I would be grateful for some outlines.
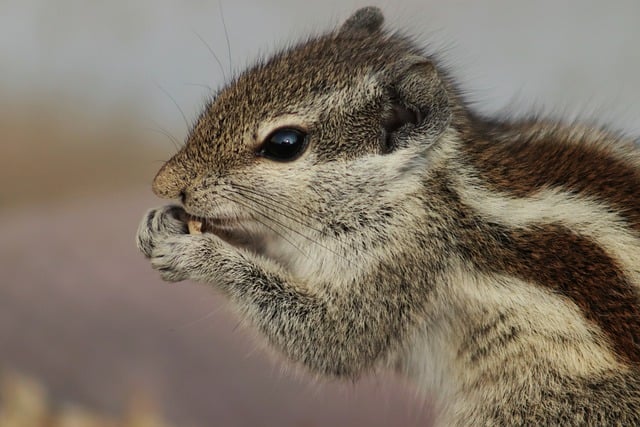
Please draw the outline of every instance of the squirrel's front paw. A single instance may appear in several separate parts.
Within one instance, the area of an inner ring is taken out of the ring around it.
[[[202,243],[202,236],[182,235],[171,235],[157,240],[151,252],[150,259],[152,267],[159,272],[163,280],[171,282],[176,282],[192,278],[198,270],[202,268],[202,264],[205,259],[200,252],[199,248]]]
[[[229,245],[213,234],[194,235],[185,234],[165,236],[157,240],[151,252],[150,259],[152,267],[159,272],[163,280],[173,282],[189,279],[221,285],[226,282],[223,278],[231,260],[235,258],[235,252]]]
[[[188,233],[187,224],[183,219],[186,215],[185,211],[179,206],[175,205],[169,205],[158,208],[155,208],[148,211],[143,218],[138,228],[136,240],[138,248],[148,258],[152,257],[152,253],[158,242],[169,236],[176,235],[184,235]]]
[[[213,234],[203,234],[197,235],[189,234],[185,219],[187,215],[181,206],[170,205],[148,211],[141,222],[137,234],[137,246],[146,257],[150,259],[152,267],[160,272],[161,276],[164,280],[174,282],[188,279],[203,280],[210,280],[215,277],[219,276],[219,271],[225,260],[230,258],[233,252],[229,245]]]

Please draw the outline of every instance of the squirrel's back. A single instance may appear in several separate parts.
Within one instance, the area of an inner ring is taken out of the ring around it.
[[[437,346],[447,349],[439,358],[448,358],[448,372],[439,375],[457,377],[448,397],[462,404],[452,404],[459,416],[448,421],[466,424],[505,422],[510,425],[637,425],[640,421],[640,167],[638,149],[634,142],[597,128],[580,125],[568,126],[543,121],[503,123],[477,119],[469,115],[469,119],[458,123],[452,149],[436,178],[425,185],[426,199],[439,198],[428,206],[446,206],[448,224],[440,235],[450,242],[455,265],[448,277],[451,285],[446,304],[456,314],[442,322],[449,332]],[[408,358],[415,366],[417,356]],[[476,405],[467,405],[476,398]]]

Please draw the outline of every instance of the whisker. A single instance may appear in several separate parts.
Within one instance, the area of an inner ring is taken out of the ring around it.
[[[179,141],[169,132],[162,128],[158,128],[147,127],[142,130],[158,133],[165,136],[171,141],[173,145],[177,152],[179,149]]]
[[[360,266],[356,259],[353,259],[348,255],[353,248],[348,245],[348,243],[339,239],[332,240],[345,252],[341,253],[326,246],[297,230],[296,230],[281,222],[272,218],[249,204],[228,195],[224,195],[220,194],[220,196],[249,210],[263,217],[266,221],[270,221],[284,230],[294,233],[300,236],[315,245],[335,255],[340,258],[349,265],[356,267]],[[310,259],[312,258],[303,250],[280,232],[264,222],[254,217],[253,219],[275,233],[306,257]],[[235,196],[246,197],[245,195],[235,192]],[[398,273],[393,274],[402,280],[402,276]]]
[[[273,232],[288,243],[306,257],[309,258],[309,255],[298,246],[290,240],[285,236],[264,222],[254,217],[253,219]],[[262,216],[267,219],[269,219],[273,222],[277,222],[266,215],[257,210],[250,205],[237,200],[231,197],[224,195],[220,195],[220,197],[224,198],[234,203],[236,203]],[[291,229],[280,223],[280,227],[291,230]]]
[[[212,48],[207,42],[199,33],[194,30],[192,30],[194,33],[196,35],[209,51],[218,65],[222,74],[224,81],[227,81],[227,79],[224,67],[218,56],[216,54]]]
[[[181,327],[179,328],[187,328],[203,321],[208,319],[213,316],[217,314],[221,311],[222,307],[219,307],[215,309],[210,311],[204,315],[191,321],[188,321],[179,326]]]
[[[247,187],[240,185],[238,187],[242,188],[258,196],[263,198],[261,203],[257,200],[253,199],[240,191],[236,191],[237,194],[249,200],[254,203],[259,204],[264,207],[275,210],[273,204],[269,205],[269,203],[273,203],[273,201],[268,199],[263,195]],[[337,252],[290,227],[280,222],[277,222],[282,226],[295,233],[300,235],[306,239],[317,245],[338,256],[340,256],[350,263],[355,263],[355,261],[348,260],[343,253]],[[295,217],[288,215],[284,212],[280,211],[281,215],[287,218],[323,235],[327,234],[322,230],[317,229]],[[347,254],[352,248],[345,242],[335,238],[334,242]],[[252,207],[253,210],[273,221],[277,221],[276,220],[268,216]],[[297,210],[306,216],[308,214],[301,210]],[[287,207],[281,204],[276,206],[287,208]],[[312,214],[309,215],[313,218]],[[233,186],[236,184],[230,184]],[[319,219],[318,222],[322,222]]]
[[[247,203],[242,202],[236,199],[231,200],[241,205],[249,208],[249,209],[281,227],[293,232],[306,239],[312,241],[310,242],[317,243],[312,238],[301,233],[300,231],[293,229],[285,224],[278,220],[273,218],[267,214],[264,213]],[[235,193],[239,195],[239,193]]]
[[[200,87],[206,89],[211,92],[215,91],[214,90],[212,87],[206,84],[202,83],[184,83],[185,86],[189,86]]]
[[[337,256],[342,257],[346,257],[344,255],[320,243],[312,238],[301,232],[290,227],[282,222],[270,217],[264,213],[256,209],[252,206],[248,204],[240,202],[236,199],[229,198],[226,195],[225,198],[241,205],[247,208],[260,215],[283,228],[296,234],[314,244],[332,253]],[[340,244],[345,250],[349,247],[344,244]],[[349,260],[345,258],[349,262]]]
[[[266,203],[275,203],[280,206],[284,209],[288,209],[294,213],[298,213],[303,216],[311,218],[315,220],[319,223],[322,223],[323,218],[320,215],[297,208],[284,205],[285,204],[278,204],[276,199],[274,199],[272,195],[270,200],[265,195],[258,191],[249,187],[244,186],[240,184],[230,183],[231,186],[260,198]],[[322,230],[316,230],[317,231],[322,233]]]
[[[347,255],[353,248],[347,242],[337,239],[333,240],[342,251],[342,253],[331,248],[315,240],[311,237],[297,230],[278,220],[273,218],[251,205],[252,202],[269,209],[273,209],[273,206],[268,205],[266,200],[262,194],[257,193],[253,193],[263,198],[262,203],[258,200],[249,197],[236,189],[234,195],[248,200],[250,203],[244,202],[236,197],[220,194],[220,196],[253,212],[282,229],[298,235],[313,244],[341,258],[350,265],[358,266],[357,260],[350,259]],[[306,257],[310,258],[308,254],[285,236],[264,222],[254,217],[255,220],[269,229],[290,244]],[[281,213],[285,217],[298,223],[309,229],[319,232],[322,232],[288,215]],[[246,187],[231,184],[232,187],[239,187],[251,191],[255,191]]]
[[[232,332],[236,332],[239,327],[241,326],[242,322],[243,321],[239,320],[232,329]]]
[[[322,234],[324,232],[320,229],[316,228],[312,226],[308,223],[296,217],[291,215],[282,207],[276,203],[271,202],[266,199],[262,200],[248,195],[243,193],[244,190],[239,190],[236,192],[243,197],[265,208],[273,210],[273,211],[282,215],[286,218],[305,226],[317,232]]]
[[[229,72],[231,76],[233,74],[232,69],[232,59],[231,52],[229,35],[224,16],[222,4],[221,0],[218,0],[218,4],[222,22],[225,34],[225,38],[226,40],[228,53],[229,67]]]
[[[175,98],[171,96],[171,94],[158,83],[156,83],[156,86],[169,98],[179,111],[185,123],[187,132],[189,130],[190,126],[186,116],[183,110],[179,105],[175,99]]]

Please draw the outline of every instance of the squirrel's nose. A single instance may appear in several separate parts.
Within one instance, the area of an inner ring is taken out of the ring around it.
[[[167,199],[182,199],[186,196],[185,189],[186,185],[185,184],[184,174],[177,170],[172,161],[170,159],[158,172],[153,180],[152,189],[155,194],[159,197]]]

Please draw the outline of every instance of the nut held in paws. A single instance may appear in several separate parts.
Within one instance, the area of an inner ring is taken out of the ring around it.
[[[197,220],[190,218],[187,223],[189,234],[196,235],[202,234],[203,230],[202,229],[203,224],[202,221]]]

